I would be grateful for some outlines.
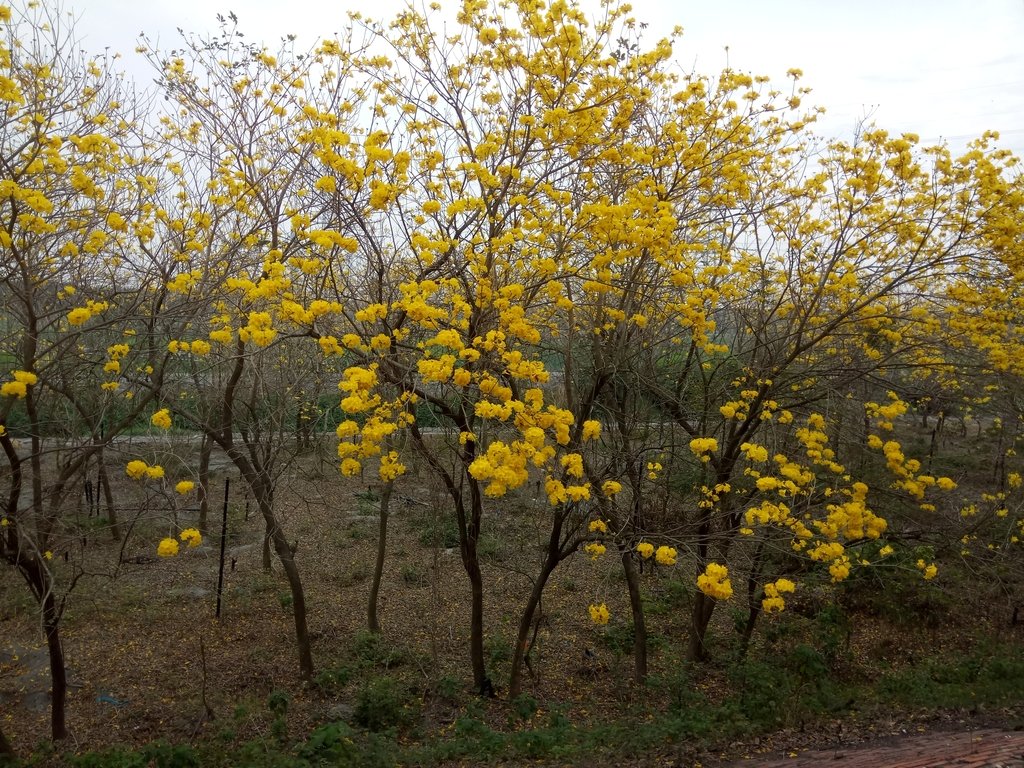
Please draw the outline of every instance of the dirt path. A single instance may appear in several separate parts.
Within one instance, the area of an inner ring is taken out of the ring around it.
[[[756,768],[806,768],[829,765],[848,768],[1024,768],[1024,731],[1009,731],[997,729],[988,729],[968,732],[938,732],[893,738],[871,744],[817,751],[790,752],[786,756],[768,759],[762,757],[743,760],[730,764],[737,767]]]

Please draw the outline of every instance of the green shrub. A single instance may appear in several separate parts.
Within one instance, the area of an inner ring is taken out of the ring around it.
[[[377,677],[368,681],[357,694],[353,716],[356,722],[372,731],[380,731],[405,724],[409,720],[408,693],[397,681],[387,677]]]
[[[364,668],[377,668],[385,671],[400,665],[405,662],[405,654],[401,649],[386,640],[382,635],[363,630],[357,633],[353,639],[352,651],[360,666]]]

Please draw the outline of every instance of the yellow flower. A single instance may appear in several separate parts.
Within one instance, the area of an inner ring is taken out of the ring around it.
[[[590,532],[594,532],[607,533],[607,524],[602,520],[598,519],[590,522],[589,527]]]
[[[677,551],[674,548],[666,546],[659,546],[655,554],[655,559],[660,565],[671,566],[675,564],[677,555]]]
[[[779,578],[774,584],[775,589],[780,593],[791,593],[795,591],[796,584],[790,580],[783,578]]]
[[[194,548],[200,546],[202,542],[202,536],[199,530],[195,528],[186,528],[178,535],[182,542],[186,542],[190,548]]]
[[[146,467],[145,473],[148,478],[153,479],[159,479],[164,477],[164,469],[158,465]]]
[[[382,481],[387,482],[392,481],[406,472],[406,466],[399,461],[399,454],[395,451],[391,451],[386,455],[381,457],[379,472]]]
[[[690,450],[704,462],[708,462],[711,458],[706,454],[719,450],[716,438],[693,438],[689,444]]]
[[[645,559],[649,559],[654,554],[655,548],[650,542],[640,542],[636,548],[637,552]]]
[[[588,608],[591,620],[596,624],[603,625],[608,623],[610,616],[607,605],[603,603],[599,605],[595,605],[591,604]]]
[[[622,491],[622,484],[613,480],[607,480],[602,485],[602,493],[606,496],[612,496]]]
[[[72,310],[68,313],[67,318],[68,321],[71,325],[76,326],[83,324],[91,318],[92,314],[87,308],[80,307]]]
[[[132,479],[138,480],[143,478],[147,472],[148,466],[146,462],[141,460],[131,460],[126,467],[126,474]]]
[[[704,573],[697,577],[697,587],[705,594],[713,598],[723,600],[731,598],[733,592],[728,575],[728,570],[726,566],[712,562],[707,565]]]
[[[601,423],[596,420],[587,420],[583,422],[582,439],[585,441],[596,439],[600,436],[601,430]]]
[[[10,382],[4,382],[0,387],[0,395],[5,396],[21,398],[25,397],[27,393],[27,388],[24,383],[16,381],[12,381]]]
[[[181,480],[176,484],[175,488],[176,492],[183,495],[188,493],[194,489],[195,485],[194,481],[188,480]]]
[[[606,552],[606,548],[603,544],[592,542],[585,545],[584,550],[586,553],[590,555],[592,560],[595,560]]]
[[[157,553],[159,557],[172,557],[177,555],[179,551],[179,546],[178,541],[171,537],[167,537],[162,539],[158,546]]]
[[[172,422],[168,408],[163,408],[154,413],[151,419],[151,423],[157,427],[166,430],[170,429]]]
[[[47,560],[52,560],[53,556],[53,552],[48,550],[43,553],[44,558]]]

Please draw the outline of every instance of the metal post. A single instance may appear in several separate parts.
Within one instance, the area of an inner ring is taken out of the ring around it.
[[[219,570],[217,590],[216,613],[216,618],[219,619],[221,614],[222,596],[225,560],[227,528],[228,516],[228,506],[230,479],[225,477],[224,497],[222,519],[222,526],[220,547]]]

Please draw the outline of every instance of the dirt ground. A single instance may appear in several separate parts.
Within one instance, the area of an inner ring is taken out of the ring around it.
[[[169,559],[155,557],[157,541],[171,528],[195,524],[195,509],[123,485],[121,520],[136,520],[124,548],[93,534],[79,562],[89,573],[70,596],[62,630],[69,676],[68,719],[74,751],[97,750],[114,744],[141,745],[159,738],[176,744],[213,736],[225,721],[234,723],[236,739],[262,738],[271,726],[265,701],[275,691],[289,692],[288,727],[296,735],[352,713],[351,697],[335,695],[317,686],[299,686],[289,591],[276,563],[268,574],[262,564],[263,526],[230,469],[220,464],[214,478],[211,530],[218,531],[224,478],[232,478],[221,618],[214,618],[220,537],[210,534],[201,546]],[[428,477],[413,472],[396,486],[379,610],[384,636],[408,652],[402,672],[421,701],[426,733],[443,734],[459,713],[458,705],[430,694],[441,679],[453,680],[469,697],[468,584],[448,520],[444,495]],[[373,487],[347,480],[310,457],[283,477],[277,493],[278,510],[304,578],[317,671],[329,672],[349,660],[353,638],[366,627],[366,604],[377,539],[377,499]],[[581,555],[560,566],[546,590],[527,690],[542,708],[565,704],[580,723],[612,718],[645,694],[630,685],[631,659],[607,642],[608,628],[593,626],[586,611],[591,602],[606,602],[615,618],[628,615],[624,582],[611,555],[596,563]],[[528,491],[488,506],[482,542],[489,662],[496,675],[498,699],[485,711],[500,727],[509,716],[503,693],[517,620],[539,560],[544,524]],[[23,756],[48,737],[50,676],[33,601],[11,569],[0,572],[0,703],[4,732]],[[806,733],[790,730],[750,743],[722,744],[714,749],[681,744],[676,764],[728,765],[742,759],[795,754],[833,743],[847,745],[925,727],[963,732],[979,726],[977,720],[924,723],[895,719],[854,736],[839,729]],[[914,655],[914,643],[867,628],[858,635],[856,654]],[[660,636],[684,640],[687,616],[669,611],[648,618]],[[667,571],[645,575],[645,589],[653,595],[670,593],[687,580]],[[672,656],[652,654],[652,674],[665,673]],[[710,698],[723,694],[713,676],[700,684]],[[1020,713],[990,713],[995,725],[1012,722]]]

